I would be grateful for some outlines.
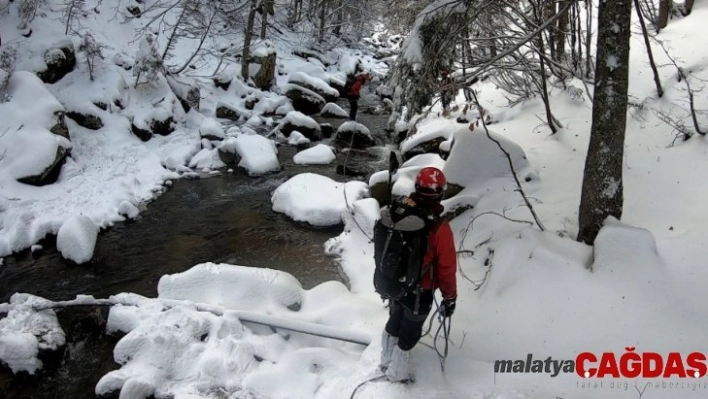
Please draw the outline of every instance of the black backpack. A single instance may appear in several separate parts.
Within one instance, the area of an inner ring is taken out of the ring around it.
[[[381,217],[374,225],[374,257],[375,261],[374,286],[377,292],[385,299],[397,300],[409,293],[416,291],[420,283],[423,271],[423,261],[428,246],[427,238],[429,229],[426,215],[421,206],[407,196],[397,200],[389,207],[382,208]]]
[[[344,92],[340,93],[340,97],[344,97],[349,98],[351,93],[352,87],[357,80],[356,76],[353,78],[347,77],[344,87],[343,91]]]

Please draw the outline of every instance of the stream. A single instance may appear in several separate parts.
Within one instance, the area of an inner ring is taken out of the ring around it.
[[[310,172],[327,176],[337,181],[344,181],[345,177],[336,173],[336,166],[344,163],[346,153],[338,152],[336,161],[328,165],[295,165],[292,159],[297,150],[289,146],[280,146],[278,155],[282,171],[253,179],[240,170],[211,177],[178,180],[157,199],[147,204],[137,220],[118,224],[100,233],[92,262],[81,266],[71,265],[62,259],[52,238],[44,240],[42,252],[34,255],[27,251],[4,259],[4,265],[0,267],[0,302],[7,302],[14,292],[30,293],[52,300],[72,299],[79,293],[103,298],[122,292],[131,292],[150,297],[156,297],[159,278],[164,275],[182,272],[199,263],[209,262],[271,268],[291,273],[307,289],[329,280],[347,282],[335,259],[324,255],[323,243],[341,233],[342,226],[318,228],[295,222],[271,210],[270,195],[279,185],[296,174]],[[23,376],[14,378],[0,370],[0,397],[15,398],[93,398],[96,383],[102,376],[119,366],[113,362],[112,351],[117,338],[107,336],[101,331],[105,310],[83,311],[82,315],[69,317],[63,322],[71,325],[65,350],[56,363],[38,378]],[[387,168],[387,148],[380,146],[368,150],[352,152],[346,166],[371,172]],[[371,130],[384,144],[387,140],[384,131],[388,115],[375,115],[364,113],[368,103],[362,102],[357,119]],[[320,123],[328,122],[336,126],[345,120],[317,118]],[[348,110],[345,100],[339,104]]]

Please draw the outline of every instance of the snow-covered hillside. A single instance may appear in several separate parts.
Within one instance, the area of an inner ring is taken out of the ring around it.
[[[384,65],[358,51],[342,49],[319,53],[305,49],[311,39],[291,32],[274,33],[274,40],[254,43],[253,56],[277,53],[274,85],[268,92],[240,79],[239,48],[243,37],[211,35],[197,58],[191,58],[200,40],[188,36],[171,43],[164,68],[173,71],[191,59],[191,67],[178,76],[151,72],[150,66],[165,50],[175,21],[179,16],[179,7],[166,7],[160,2],[82,2],[81,9],[76,8],[67,24],[68,6],[64,1],[38,1],[38,9],[28,29],[22,24],[19,5],[0,2],[0,37],[9,65],[0,64],[9,82],[6,92],[8,101],[0,103],[0,197],[0,257],[28,248],[50,234],[57,234],[63,223],[74,216],[85,215],[102,229],[136,215],[141,206],[163,192],[172,179],[218,174],[227,159],[255,176],[279,169],[274,146],[259,152],[239,153],[239,147],[255,149],[254,139],[235,140],[243,131],[235,128],[228,137],[213,132],[214,117],[222,122],[243,124],[262,131],[272,128],[276,121],[295,109],[286,89],[321,91],[336,99],[348,76],[359,70],[382,71]],[[94,43],[93,52],[86,50],[87,37]],[[251,64],[251,78],[259,69],[258,64]],[[289,131],[276,140],[288,143]],[[165,24],[158,22],[163,12]],[[222,58],[212,55],[227,52]]]

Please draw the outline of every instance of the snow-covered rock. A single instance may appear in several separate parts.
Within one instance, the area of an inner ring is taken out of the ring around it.
[[[277,148],[274,142],[262,136],[244,134],[239,136],[229,138],[223,141],[219,147],[218,151],[223,154],[221,159],[233,160],[230,163],[238,161],[238,166],[246,170],[248,174],[253,176],[260,175],[279,170],[280,166],[277,156]]]
[[[36,72],[38,77],[45,83],[55,83],[61,79],[75,68],[76,64],[76,56],[73,43],[68,37],[55,44],[50,46],[44,53],[44,67]]]
[[[287,96],[292,102],[294,109],[308,115],[313,115],[319,113],[326,103],[325,99],[315,92],[304,87],[293,84],[287,84],[283,88]]]
[[[335,140],[340,144],[347,147],[351,145],[352,148],[359,149],[364,149],[375,145],[376,143],[374,137],[366,126],[360,123],[353,121],[348,121],[340,125],[335,136]]]
[[[306,222],[315,226],[329,226],[338,224],[342,222],[342,213],[355,201],[368,195],[368,187],[365,183],[356,181],[344,183],[339,183],[327,177],[311,173],[303,173],[295,176],[279,186],[272,195],[271,200],[274,211],[286,214],[295,221]]]
[[[327,103],[319,114],[324,117],[344,118],[348,118],[350,114],[334,103]]]
[[[163,276],[159,281],[157,289],[159,298],[186,300],[201,303],[207,303],[235,310],[272,310],[276,309],[299,308],[302,301],[302,287],[296,278],[286,273],[270,269],[256,269],[231,265],[207,263],[195,266],[184,272],[172,275]]]
[[[40,298],[27,294],[14,294],[9,301],[12,307],[4,318],[0,320],[0,360],[15,373],[22,371],[33,374],[44,366],[38,358],[40,351],[55,351],[66,344],[65,335],[58,322],[54,311],[48,310],[37,312],[32,310],[30,306],[40,304],[44,301]]]
[[[195,169],[200,170],[209,169],[209,170],[221,168],[227,165],[221,160],[218,149],[211,148],[211,149],[204,148],[192,157],[189,163],[189,167]]]
[[[216,118],[222,118],[237,121],[245,114],[245,108],[242,112],[236,105],[228,104],[223,102],[219,102],[216,109],[215,114]]]
[[[64,108],[35,75],[28,72],[14,72],[10,77],[7,90],[10,97],[9,101],[0,104],[0,175],[0,179],[9,178],[33,185],[43,185],[55,182],[61,167],[73,145],[68,139],[68,130],[65,135],[53,134],[51,130],[64,132],[63,116]]]
[[[90,261],[93,255],[98,235],[98,226],[88,217],[84,215],[80,215],[71,218],[64,222],[58,232],[57,237],[57,248],[64,258],[80,264]]]
[[[319,144],[313,147],[302,151],[296,154],[293,158],[294,163],[299,164],[328,164],[335,160],[336,158],[335,154],[329,146],[323,144]]]
[[[461,125],[446,119],[436,119],[436,120],[423,123],[418,127],[416,132],[401,142],[400,147],[404,161],[420,154],[429,153],[440,154],[440,145],[444,142],[451,138],[455,131],[459,129],[467,128],[467,124]]]
[[[307,145],[311,143],[311,140],[306,137],[301,133],[297,131],[294,131],[289,135],[288,140],[288,144],[291,145],[296,146],[300,146]]]
[[[392,177],[393,187],[392,192],[394,196],[401,196],[408,195],[415,190],[415,178],[420,170],[424,167],[431,166],[442,170],[445,166],[445,162],[438,154],[420,154],[403,163]],[[384,170],[375,173],[370,176],[369,181],[371,196],[379,201],[382,205],[388,203],[391,191],[388,184],[388,178],[389,174],[388,170]]]
[[[281,121],[277,127],[278,132],[279,131],[287,137],[294,131],[297,131],[301,133],[310,140],[315,141],[322,139],[322,134],[320,126],[314,119],[297,111],[290,111]]]
[[[333,88],[326,82],[322,79],[310,76],[302,72],[295,72],[289,76],[288,82],[308,89],[316,93],[329,102],[335,102],[340,95],[339,91]]]
[[[205,118],[202,122],[199,127],[199,132],[201,137],[210,140],[224,140],[225,134],[222,126],[219,122],[212,118]]]
[[[176,96],[167,83],[166,78],[160,74],[153,83],[140,85],[133,89],[124,113],[132,120],[131,127],[132,132],[143,141],[149,141],[154,134],[165,136],[175,131],[176,127],[176,122],[184,117],[184,112]],[[155,97],[161,101],[155,102]],[[145,104],[152,104],[147,108]]]

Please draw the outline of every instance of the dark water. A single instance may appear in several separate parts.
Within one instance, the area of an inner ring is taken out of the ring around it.
[[[104,297],[122,292],[132,292],[148,296],[156,296],[157,282],[162,275],[181,272],[197,264],[205,262],[225,263],[277,269],[293,274],[306,289],[328,280],[347,282],[333,258],[325,256],[323,246],[325,241],[341,233],[341,226],[319,229],[296,223],[271,210],[270,195],[277,186],[296,174],[310,172],[326,175],[338,181],[353,180],[335,173],[337,164],[343,164],[347,154],[339,152],[336,163],[320,166],[292,164],[292,156],[298,151],[291,147],[279,147],[279,155],[282,171],[254,179],[237,170],[214,177],[191,180],[178,180],[156,200],[146,205],[138,220],[120,224],[100,233],[92,263],[79,266],[71,265],[62,259],[51,240],[45,243],[45,248],[37,258],[28,253],[6,258],[0,270],[0,302],[6,302],[14,292],[26,292],[54,300],[70,299],[79,293]],[[112,360],[113,339],[94,333],[86,333],[67,346],[60,366],[37,379],[14,379],[0,371],[0,397],[17,398],[91,398],[96,382],[109,371],[118,367]],[[371,172],[385,168],[385,148],[380,147],[350,154],[346,165]],[[387,117],[360,113],[358,120],[382,138]],[[321,120],[337,125],[343,120]]]

